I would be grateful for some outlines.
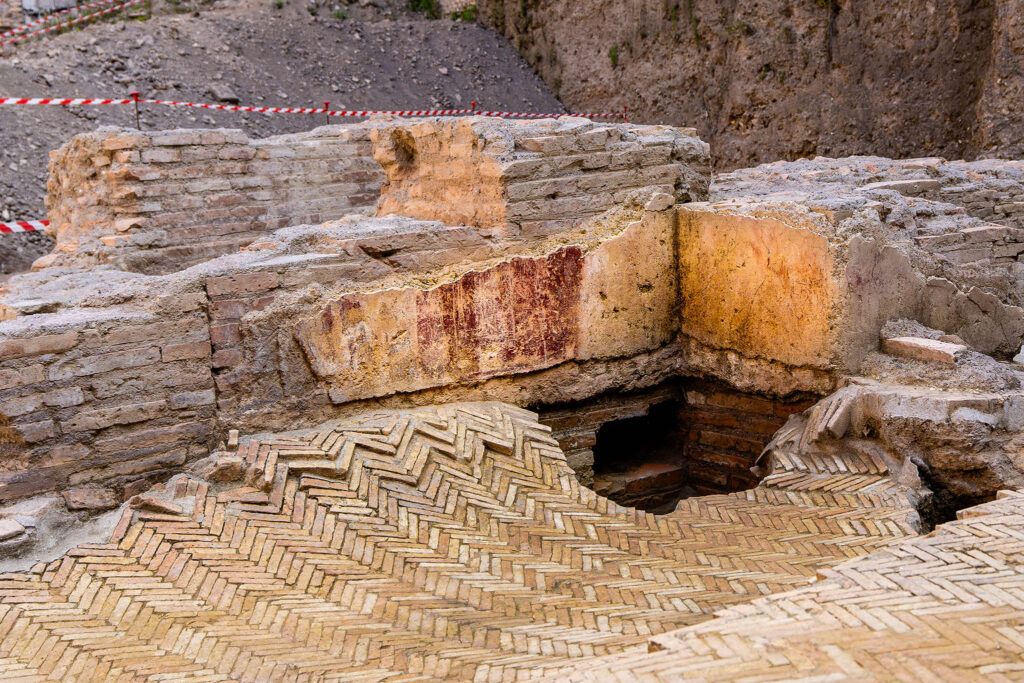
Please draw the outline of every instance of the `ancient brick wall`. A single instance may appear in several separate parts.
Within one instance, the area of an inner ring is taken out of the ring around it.
[[[731,492],[751,488],[757,484],[758,478],[751,470],[756,460],[773,435],[785,422],[788,417],[807,408],[816,401],[812,398],[793,398],[785,401],[738,391],[722,385],[698,381],[687,381],[685,385],[685,404],[680,411],[680,420],[686,429],[685,457],[682,462],[683,480],[700,495]]]
[[[401,219],[361,219],[284,230],[246,251],[166,276],[130,275],[108,270],[69,275],[71,290],[57,288],[45,272],[23,276],[7,301],[15,317],[0,323],[0,414],[9,419],[17,454],[4,460],[7,474],[0,476],[0,501],[53,489],[66,490],[101,484],[104,492],[90,497],[110,503],[206,452],[229,426],[247,428],[321,420],[363,399],[401,400],[415,392],[417,402],[428,402],[440,392],[467,391],[530,400],[603,391],[620,382],[671,371],[671,352],[643,367],[643,354],[665,348],[674,335],[672,253],[648,254],[651,245],[670,243],[674,224],[669,210],[647,214],[637,207],[611,218],[580,245],[495,246],[472,228]],[[571,366],[603,357],[622,368],[593,378],[579,375]],[[470,388],[483,380],[520,377],[546,369],[565,375],[561,382],[540,378]],[[512,297],[505,329],[484,306],[489,302],[502,310],[501,297]],[[604,319],[604,327],[583,325],[588,319]],[[394,302],[422,302],[408,311]],[[564,306],[571,306],[574,315],[561,318]],[[435,283],[424,289],[408,282]]]
[[[679,384],[674,381],[646,391],[597,397],[587,402],[539,409],[540,421],[552,429],[552,435],[558,442],[570,465],[583,485],[592,486],[594,482],[594,448],[600,428],[606,423],[648,415],[652,405],[680,400],[682,396]]]
[[[215,394],[210,366],[211,349],[202,293],[178,293],[157,302],[158,313],[134,312],[119,315],[106,311],[46,315],[5,323],[0,348],[0,412],[8,418],[25,444],[16,455],[4,459],[0,483],[0,499],[6,500],[47,490],[74,490],[100,482],[128,496],[199,455],[213,431]]]
[[[377,215],[393,213],[423,219],[478,226],[492,235],[532,238],[566,230],[621,203],[640,188],[666,193],[680,202],[706,200],[710,173],[708,148],[690,129],[597,122],[581,119],[522,121],[476,117],[445,122],[429,121],[374,131],[374,155],[387,174]]]
[[[321,222],[359,211],[367,214],[376,203],[383,174],[371,157],[368,125],[328,126],[305,133],[251,140],[238,130],[177,130],[146,133],[110,127],[76,137],[52,154],[46,206],[58,247],[37,265],[111,263],[124,270],[151,273],[172,272],[238,249],[263,234],[286,226]]]

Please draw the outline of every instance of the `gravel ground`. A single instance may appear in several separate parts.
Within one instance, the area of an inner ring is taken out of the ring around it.
[[[526,111],[562,112],[559,101],[502,37],[474,23],[444,19],[430,20],[397,0],[377,0],[350,5],[303,0],[249,2],[245,0],[224,0],[200,6],[156,0],[149,20],[119,18],[86,25],[81,31],[27,40],[0,53],[0,96],[37,97],[126,97],[133,89],[150,98],[206,102],[230,101],[257,106],[320,106],[327,99],[333,108],[367,109],[460,108],[476,100],[481,107]],[[4,220],[42,218],[48,153],[75,134],[103,125],[135,126],[132,107],[0,107],[0,215]],[[305,130],[324,123],[323,115],[270,115],[145,106],[140,117],[142,128],[237,127],[254,137]],[[43,234],[0,235],[0,277],[27,269],[34,259],[50,250],[52,241]]]

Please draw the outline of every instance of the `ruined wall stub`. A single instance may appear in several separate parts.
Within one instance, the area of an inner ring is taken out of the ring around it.
[[[88,488],[88,498],[116,501],[208,451],[226,425],[253,430],[315,422],[354,410],[367,398],[397,404],[490,396],[525,403],[564,401],[630,384],[655,384],[673,373],[676,299],[674,196],[640,173],[624,186],[623,205],[604,215],[589,213],[504,237],[491,230],[478,212],[464,215],[478,224],[463,226],[396,217],[358,217],[271,232],[257,219],[246,248],[176,273],[155,275],[86,268],[98,255],[120,265],[168,257],[165,243],[140,239],[183,217],[179,208],[165,202],[181,184],[175,173],[209,174],[194,181],[223,183],[221,151],[253,153],[271,142],[220,140],[224,132],[185,131],[119,140],[114,130],[78,138],[63,150],[71,169],[56,168],[51,203],[64,218],[55,229],[66,238],[51,262],[76,264],[78,272],[47,268],[15,277],[4,291],[0,370],[19,380],[0,390],[0,411],[25,442],[0,475],[0,500],[46,491]],[[660,166],[679,148],[694,156],[694,169],[676,164],[671,177],[697,179],[684,191],[701,197],[708,184],[706,145],[677,131],[566,119],[542,124],[475,121],[457,122],[476,137],[443,153],[466,155],[465,173],[496,163],[471,151],[496,130],[510,140],[519,184],[579,181],[571,201],[594,203],[623,173],[601,149],[579,149],[580,140],[614,139],[624,144],[619,162],[631,169]],[[317,193],[319,154],[340,135],[329,128],[275,142],[275,158],[306,149],[316,158],[293,172],[309,172]],[[284,192],[264,196],[262,211],[287,213],[306,201]],[[540,133],[548,147],[565,136],[573,158],[525,150]],[[410,125],[442,139],[451,122],[417,122]],[[152,199],[145,222],[113,223]],[[198,194],[237,202],[238,190],[210,188]],[[94,171],[79,195],[71,178],[88,164]],[[502,206],[509,206],[507,167],[500,178]],[[89,251],[109,237],[128,245]],[[98,145],[100,164],[93,165],[89,145]],[[366,136],[386,121],[360,127]],[[255,173],[258,154],[244,168]],[[113,491],[93,497],[96,487]]]
[[[565,246],[538,257],[514,257],[425,290],[414,286],[348,294],[326,305],[318,314],[296,324],[295,335],[316,375],[329,383],[332,401],[342,402],[540,370],[569,361],[632,356],[670,343],[679,324],[672,318],[675,305],[675,266],[672,248],[674,225],[672,210],[658,212],[614,212],[597,220],[587,229],[612,235],[591,247],[577,245]]]
[[[624,202],[638,189],[668,193],[678,202],[706,200],[710,171],[708,147],[690,129],[595,122],[572,117],[531,121],[474,117],[454,120],[430,120],[373,131],[374,156],[387,174],[377,211],[378,215],[398,214],[421,219],[476,226],[494,236],[534,238],[559,232]]]
[[[897,192],[835,187],[823,196],[753,191],[714,203],[683,201],[703,197],[709,181],[707,147],[684,131],[568,119],[522,123],[474,119],[456,121],[374,122],[361,129],[388,171],[380,210],[423,211],[464,226],[410,218],[352,216],[327,223],[253,232],[248,247],[177,273],[151,275],[104,269],[69,272],[55,268],[13,277],[0,294],[0,374],[11,379],[0,391],[0,411],[16,434],[19,449],[0,476],[0,499],[71,486],[109,487],[118,498],[206,453],[227,426],[255,431],[317,423],[374,404],[396,406],[491,398],[527,405],[563,404],[610,391],[645,389],[677,376],[696,376],[779,397],[826,393],[878,346],[879,330],[888,319],[906,317],[929,323],[941,313],[952,316],[943,329],[1001,350],[1020,343],[1013,321],[1024,319],[1010,287],[990,286],[1014,267],[996,254],[1008,245],[1007,228],[977,230],[978,219],[923,199],[917,208]],[[983,244],[986,267],[954,268],[936,238]],[[53,194],[68,218],[68,242],[79,228],[87,235],[88,192],[77,201],[69,185]],[[134,259],[169,253],[157,243],[131,242],[156,227],[128,227]],[[329,128],[292,141],[304,149],[341,135]],[[132,181],[132,193],[175,185],[158,172],[148,181]],[[538,221],[515,223],[524,201],[537,209]],[[151,170],[184,168],[181,161],[149,160]],[[261,208],[286,212],[288,205],[285,192]],[[435,176],[446,190],[429,199],[428,182]],[[197,173],[217,168],[213,161],[188,165]],[[442,177],[450,166],[460,182],[445,186]],[[594,214],[605,200],[615,206]]]
[[[289,225],[324,222],[354,212],[371,213],[384,173],[370,157],[369,132],[373,124],[327,126],[309,132],[252,140],[239,130],[176,130],[147,133],[110,127],[77,136],[52,154],[46,200],[51,233],[57,242],[54,252],[38,260],[36,268],[59,265],[81,268],[107,262],[121,269],[154,274],[172,272],[236,250],[264,234]]]

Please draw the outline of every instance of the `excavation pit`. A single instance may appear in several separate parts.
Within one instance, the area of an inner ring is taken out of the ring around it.
[[[750,470],[774,433],[784,424],[788,416],[813,404],[814,398],[798,397],[782,401],[751,392],[737,391],[719,384],[682,378],[642,392],[607,394],[581,402],[540,410],[542,423],[549,424],[581,482],[620,504],[657,513],[670,512],[680,500],[694,496],[732,493],[756,487],[760,477]]]

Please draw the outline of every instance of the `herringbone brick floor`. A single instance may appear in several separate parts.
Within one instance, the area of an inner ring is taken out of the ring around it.
[[[557,677],[559,681],[768,680],[803,681],[870,680],[927,681],[1024,681],[1024,493],[1005,491],[995,501],[969,509],[963,519],[939,526],[933,533],[823,571],[823,581],[725,610],[712,621],[653,638],[652,652],[635,652],[587,661]]]
[[[689,647],[686,638],[662,635],[709,619],[712,611],[810,583],[823,568],[913,536],[916,515],[906,493],[892,481],[883,463],[863,454],[831,458],[783,454],[760,486],[744,493],[688,499],[675,513],[661,517],[618,506],[580,486],[553,439],[532,413],[494,402],[385,413],[309,435],[252,440],[238,449],[247,466],[244,486],[214,491],[206,482],[181,477],[171,484],[180,510],[128,509],[109,543],[81,546],[64,557],[27,573],[0,575],[0,678],[14,680],[514,680],[567,671],[583,658],[604,657],[646,645],[653,636],[666,649]],[[968,553],[951,573],[989,565]],[[697,650],[705,660],[729,645],[716,641]],[[993,581],[985,591],[1005,590]]]

